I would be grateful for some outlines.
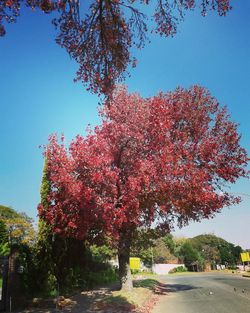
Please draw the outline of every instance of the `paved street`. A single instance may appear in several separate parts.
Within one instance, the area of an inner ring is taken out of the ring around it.
[[[191,275],[172,276],[168,275],[161,279],[166,284],[162,289],[165,295],[161,299],[152,313],[235,313],[239,312],[250,313],[250,279],[226,274],[195,274]]]

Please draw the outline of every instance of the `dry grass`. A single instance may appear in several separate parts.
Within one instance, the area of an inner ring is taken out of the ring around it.
[[[106,300],[107,302],[115,304],[120,303],[128,303],[132,305],[132,306],[139,307],[143,306],[147,299],[149,299],[152,295],[152,290],[146,288],[140,287],[138,288],[133,288],[135,289],[131,292],[118,291],[114,291],[110,297]]]

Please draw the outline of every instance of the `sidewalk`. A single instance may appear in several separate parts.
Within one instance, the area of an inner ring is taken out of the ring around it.
[[[42,300],[42,305],[38,305],[29,309],[15,312],[18,313],[60,313],[58,312],[67,313],[92,313],[96,312],[101,313],[150,313],[161,295],[165,293],[165,284],[160,283],[158,279],[145,278],[143,279],[138,279],[134,280],[134,289],[130,294],[123,291],[119,291],[119,285],[118,283],[107,286],[102,286],[90,291],[85,291],[79,292],[70,298],[58,297],[57,306],[56,305],[56,301],[47,302],[47,309],[46,306],[46,300]]]
[[[56,303],[54,306],[51,302],[51,308],[41,308],[37,307],[24,310],[20,311],[17,311],[17,313],[56,313],[60,312],[85,313],[99,312],[102,313],[108,313],[107,311],[98,309],[98,304],[106,297],[112,295],[112,291],[117,290],[118,288],[118,284],[111,284],[113,285],[98,288],[90,291],[83,291],[71,297],[64,300],[60,301],[60,296],[59,299],[59,304],[56,309]]]

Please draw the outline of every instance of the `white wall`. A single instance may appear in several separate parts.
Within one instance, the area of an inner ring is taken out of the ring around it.
[[[163,275],[168,274],[171,269],[181,266],[186,266],[183,264],[154,264],[152,268],[153,273],[160,275]]]

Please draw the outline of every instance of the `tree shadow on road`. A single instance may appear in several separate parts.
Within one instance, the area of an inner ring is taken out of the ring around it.
[[[167,294],[180,292],[187,291],[195,289],[199,289],[199,287],[191,286],[193,285],[179,284],[164,284],[160,283],[160,284],[156,290],[156,293],[161,295],[165,295]]]
[[[167,295],[165,294],[180,292],[187,291],[200,288],[191,285],[181,284],[168,284],[162,283],[157,280],[153,279],[145,279],[143,280],[139,280],[134,282],[134,287],[140,287],[147,288],[154,291],[154,293],[158,294],[159,295]]]

